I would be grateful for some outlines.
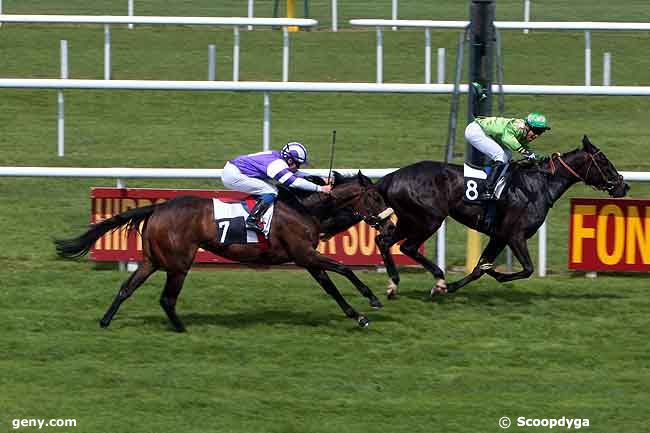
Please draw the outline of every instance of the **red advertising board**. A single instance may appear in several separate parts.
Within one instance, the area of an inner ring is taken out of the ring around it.
[[[650,200],[622,199],[597,199],[577,198],[571,200],[569,243],[569,269],[582,270],[638,271],[645,272],[650,271]]]
[[[91,223],[97,222],[133,208],[163,202],[178,195],[190,195],[227,200],[241,200],[245,194],[232,191],[125,188],[108,188],[98,187],[91,189]],[[382,265],[383,261],[375,244],[376,231],[362,222],[318,245],[318,250],[332,258],[349,265]],[[107,234],[98,240],[90,251],[90,259],[100,261],[140,261],[142,256],[142,242],[138,233],[134,232],[127,233],[124,228]],[[228,260],[200,249],[195,258],[196,263],[233,263]],[[397,245],[392,247],[391,251],[397,264],[412,265],[417,264],[402,253]]]

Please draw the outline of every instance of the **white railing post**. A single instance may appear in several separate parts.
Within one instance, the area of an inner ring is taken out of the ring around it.
[[[253,18],[254,14],[254,0],[248,0],[248,11],[247,9],[248,14],[248,18]],[[253,30],[253,26],[249,24],[248,29],[249,31]]]
[[[436,233],[437,238],[436,239],[437,245],[436,249],[437,257],[437,265],[444,273],[446,266],[446,221],[443,221],[440,227]]]
[[[538,274],[541,278],[546,276],[546,269],[547,247],[547,220],[545,219],[543,223],[540,227],[538,231]]]
[[[603,56],[603,86],[610,86],[611,84],[611,53],[609,52],[605,52]]]
[[[128,267],[128,262],[126,261],[119,261],[118,264],[118,270],[121,272],[126,272]],[[126,183],[123,179],[119,178],[117,178],[116,183],[116,188],[121,189],[127,188],[126,187]],[[120,213],[122,211],[117,209],[116,213]]]
[[[287,83],[288,79],[289,59],[289,36],[288,27],[284,26],[283,29],[283,43],[282,74],[282,81]]]
[[[429,28],[425,28],[425,81],[424,79],[425,84],[431,84],[431,31]]]
[[[530,0],[524,0],[524,22],[529,22],[530,20]],[[524,34],[528,34],[530,30],[526,28],[522,30]]]
[[[591,86],[591,36],[590,31],[585,31],[585,86]]]
[[[110,29],[110,25],[105,24],[104,29],[104,80],[111,80],[111,42]]]
[[[3,9],[2,0],[0,0],[0,14],[3,14]],[[2,22],[0,22],[0,27],[2,26]]]
[[[397,11],[398,9],[397,0],[392,0],[392,20],[397,20]],[[397,28],[398,27],[394,26],[392,28],[393,31],[397,30]]]
[[[337,0],[332,0],[331,3],[331,17],[332,21],[331,25],[331,29],[334,33],[338,31],[338,23]]]
[[[270,150],[270,137],[271,121],[270,98],[269,92],[264,92],[263,107],[263,150],[266,151]]]
[[[382,27],[377,26],[376,31],[377,38],[376,55],[376,83],[379,84],[383,82],[383,40]]]
[[[57,130],[58,140],[58,157],[64,157],[64,99],[63,90],[58,90],[58,120],[57,124],[58,128]],[[68,70],[68,51],[67,40],[60,40],[60,69],[61,79],[67,79],[69,75]]]
[[[240,41],[240,34],[238,26],[234,26],[233,28],[234,36],[233,34],[234,39],[233,48],[233,81],[239,81],[239,63]]]
[[[445,47],[440,47],[442,48],[438,48],[437,67],[437,83],[442,85],[445,81]]]
[[[128,0],[128,16],[131,17],[134,15],[134,0]],[[128,25],[128,29],[133,29],[134,27],[133,23],[129,23]]]
[[[208,81],[216,81],[216,45],[212,44],[209,44],[208,49]]]

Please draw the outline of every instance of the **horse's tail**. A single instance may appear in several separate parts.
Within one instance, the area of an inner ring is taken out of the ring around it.
[[[54,241],[58,255],[64,258],[78,258],[88,253],[92,245],[101,237],[108,232],[126,225],[128,230],[138,229],[140,223],[150,216],[161,204],[155,204],[144,207],[131,209],[104,220],[98,223],[91,224],[86,232],[77,237],[68,239],[58,239]]]

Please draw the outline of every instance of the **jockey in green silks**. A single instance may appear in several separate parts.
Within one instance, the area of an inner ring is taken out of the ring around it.
[[[492,168],[487,177],[485,192],[478,198],[482,200],[489,200],[493,199],[495,187],[504,167],[511,158],[513,150],[519,152],[529,159],[538,160],[544,158],[541,154],[532,152],[528,144],[547,130],[551,129],[545,116],[537,112],[532,112],[524,119],[496,117],[486,117],[478,118],[467,126],[465,130],[465,138],[476,149],[487,156],[493,161]]]

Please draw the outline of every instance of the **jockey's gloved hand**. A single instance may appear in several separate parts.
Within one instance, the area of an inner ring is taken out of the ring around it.
[[[535,161],[539,161],[545,158],[546,157],[542,154],[530,152],[526,156],[527,159]]]

